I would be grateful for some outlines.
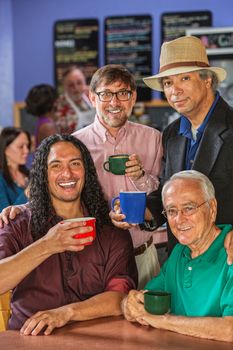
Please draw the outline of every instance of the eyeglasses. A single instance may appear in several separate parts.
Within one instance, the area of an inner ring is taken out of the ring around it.
[[[109,91],[95,92],[101,102],[110,102],[113,98],[114,95],[116,95],[117,99],[120,101],[127,101],[131,98],[132,92],[133,91],[127,90],[120,90],[122,91],[113,92]]]
[[[184,206],[182,209],[178,209],[172,208],[165,210],[162,211],[162,214],[167,218],[175,218],[178,214],[179,211],[181,211],[182,215],[186,216],[190,216],[196,213],[198,209],[199,208],[203,205],[209,201],[205,201],[199,205],[195,204],[192,204]]]

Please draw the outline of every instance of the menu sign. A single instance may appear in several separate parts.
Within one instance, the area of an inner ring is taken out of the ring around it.
[[[145,86],[142,80],[143,77],[148,76],[152,74],[152,17],[148,15],[138,16],[121,16],[107,17],[105,20],[105,64],[123,64],[134,76],[136,80],[138,89],[138,100],[142,101],[151,100],[151,90]]]
[[[161,42],[168,41],[172,40],[185,35],[186,33],[186,29],[189,28],[208,27],[212,26],[212,13],[209,11],[189,11],[187,12],[175,12],[163,13],[161,17]]]
[[[81,68],[89,83],[91,77],[98,67],[99,58],[98,51],[99,25],[97,19],[82,19],[78,20],[67,20],[55,22],[54,29],[54,48],[55,82],[58,88],[58,92],[60,93],[62,89],[61,83],[63,72],[70,66],[75,65]]]

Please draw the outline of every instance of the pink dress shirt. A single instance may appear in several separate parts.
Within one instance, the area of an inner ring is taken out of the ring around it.
[[[73,135],[82,141],[86,145],[90,152],[94,161],[97,171],[99,180],[101,184],[107,200],[110,204],[112,198],[119,195],[120,190],[127,191],[133,191],[137,190],[149,193],[157,189],[159,183],[158,178],[160,173],[162,153],[162,148],[161,133],[156,129],[143,125],[128,121],[119,131],[116,138],[112,136],[104,126],[100,122],[96,115],[94,122],[88,126],[80,130],[76,131]],[[121,153],[134,154],[138,155],[142,163],[145,174],[141,179],[135,181],[123,175],[115,175],[103,169],[103,164],[110,155],[121,154]],[[148,241],[151,236],[151,232],[146,231],[142,231],[138,226],[130,230],[133,243],[135,248]]]

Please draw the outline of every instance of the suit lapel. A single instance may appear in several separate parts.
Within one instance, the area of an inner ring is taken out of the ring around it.
[[[223,133],[227,128],[225,121],[225,111],[221,103],[218,103],[215,110],[208,124],[207,125],[203,135],[195,158],[192,169],[198,170],[208,176],[210,173],[214,165],[223,143]]]
[[[166,173],[168,178],[173,174],[178,172],[183,169],[184,169],[185,164],[184,166],[186,151],[186,147],[187,139],[181,135],[177,135],[173,137],[168,141],[168,151],[169,151],[167,164],[168,166]]]

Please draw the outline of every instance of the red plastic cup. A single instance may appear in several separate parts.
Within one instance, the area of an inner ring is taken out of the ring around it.
[[[85,217],[81,218],[75,218],[64,220],[66,222],[86,222],[86,226],[90,226],[92,227],[92,231],[84,233],[79,233],[74,235],[73,237],[76,238],[81,239],[79,238],[93,237],[93,240],[95,239],[96,235],[96,219],[93,217]],[[84,245],[91,245],[93,241],[90,241],[92,242],[88,242],[81,244]]]

